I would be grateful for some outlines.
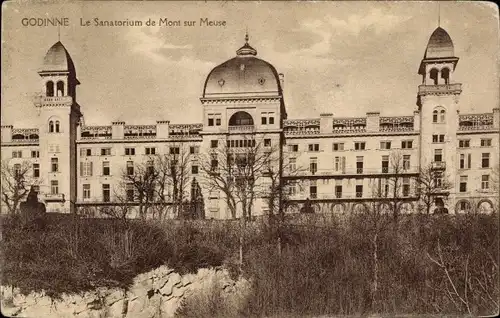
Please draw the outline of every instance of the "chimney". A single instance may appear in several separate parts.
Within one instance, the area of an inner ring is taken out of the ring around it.
[[[125,122],[119,121],[115,121],[117,122],[112,122],[112,138],[115,139],[124,139],[124,130]]]
[[[420,111],[418,110],[416,110],[412,113],[414,113],[414,128],[413,126],[414,131],[420,131],[420,118],[421,120]]]
[[[376,132],[380,130],[380,112],[367,112],[366,115],[367,116],[366,121],[366,131],[369,132]]]
[[[1,128],[1,141],[2,143],[7,142],[11,142],[12,140],[12,132],[13,126],[11,125],[2,125]]]
[[[320,116],[320,132],[321,134],[326,133],[332,133],[333,127],[333,114],[331,113],[321,113]]]
[[[169,137],[169,123],[168,119],[167,121],[161,120],[163,121],[157,121],[156,124],[156,138],[163,139],[165,139]]]

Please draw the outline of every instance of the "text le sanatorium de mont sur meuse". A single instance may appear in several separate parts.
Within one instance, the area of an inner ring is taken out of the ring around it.
[[[82,18],[79,19],[79,26],[86,27],[140,27],[144,26],[161,27],[191,27],[195,26],[206,27],[223,27],[227,26],[227,22],[224,20],[212,20],[208,18],[199,18],[199,20],[173,20],[166,18],[159,18],[155,19],[149,18],[142,20],[129,19],[117,20],[108,20],[95,17],[90,19]],[[70,19],[66,17],[52,18],[24,17],[21,21],[21,25],[28,27],[39,27],[60,26],[65,27],[70,25]]]

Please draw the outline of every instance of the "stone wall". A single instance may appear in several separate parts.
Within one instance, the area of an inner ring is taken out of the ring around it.
[[[41,292],[33,292],[27,295],[21,294],[18,289],[11,286],[1,286],[2,312],[5,316],[26,317],[118,317],[122,318],[127,317],[141,318],[152,317],[173,317],[183,301],[189,301],[190,297],[198,301],[204,295],[219,291],[224,303],[236,310],[242,305],[250,290],[250,283],[242,278],[237,281],[231,279],[227,270],[221,268],[201,269],[195,274],[180,275],[164,265],[154,270],[139,275],[135,277],[132,285],[128,290],[115,288],[97,288],[93,291],[69,295],[63,294],[60,299],[53,299]]]

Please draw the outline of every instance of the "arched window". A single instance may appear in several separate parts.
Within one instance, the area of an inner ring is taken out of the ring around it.
[[[54,83],[52,81],[48,81],[46,84],[46,96],[50,97],[54,96]]]
[[[58,121],[56,121],[55,126],[55,132],[58,133],[60,132],[60,122]]]
[[[432,79],[434,84],[434,85],[438,85],[438,70],[435,68],[434,68],[430,70],[430,79]]]
[[[441,71],[441,78],[444,80],[445,84],[449,84],[449,82],[450,70],[447,68],[443,68]]]
[[[440,122],[443,123],[445,122],[445,110],[441,110],[440,113]]]
[[[64,82],[62,81],[58,81],[57,84],[57,96],[64,96]]]
[[[438,112],[439,111],[435,110],[433,112],[433,123],[437,123],[438,119]]]
[[[53,121],[49,121],[49,132],[52,132],[50,133],[54,132],[54,123]]]
[[[233,126],[250,125],[254,125],[253,119],[251,115],[246,112],[242,111],[239,111],[232,115],[229,121],[229,126]]]

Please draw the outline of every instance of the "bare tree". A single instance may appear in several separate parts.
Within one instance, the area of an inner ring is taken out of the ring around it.
[[[170,205],[168,201],[171,201],[171,208],[175,217],[180,217],[184,202],[188,198],[187,193],[190,187],[190,166],[192,159],[187,145],[181,144],[171,144],[167,154],[156,156],[154,162],[154,166],[158,173],[157,178],[157,185],[156,189],[157,197],[161,202],[160,207],[164,207]]]
[[[427,214],[430,214],[431,209],[437,198],[441,198],[446,197],[449,189],[453,186],[449,180],[448,176],[442,171],[435,169],[432,164],[427,164],[429,165],[424,166],[419,169],[419,174],[416,179],[417,183],[417,188],[419,195],[420,200],[424,206],[424,208]]]
[[[13,214],[17,213],[22,199],[25,198],[29,191],[31,186],[39,184],[39,179],[33,177],[31,172],[32,170],[32,165],[29,161],[24,161],[20,163],[11,164],[8,159],[1,162],[1,180],[2,202],[7,208],[9,214]]]
[[[244,238],[246,229],[246,221],[251,218],[254,205],[256,199],[262,196],[264,186],[262,180],[265,176],[272,158],[273,151],[271,145],[266,144],[268,139],[263,137],[258,139],[253,135],[247,135],[244,139],[236,140],[226,140],[226,143],[219,144],[217,148],[212,149],[209,154],[207,154],[202,162],[201,168],[204,174],[203,182],[206,188],[212,190],[216,190],[223,193],[227,206],[230,211],[232,218],[237,218],[238,208],[241,212],[240,221],[240,272],[242,271],[243,261]]]

